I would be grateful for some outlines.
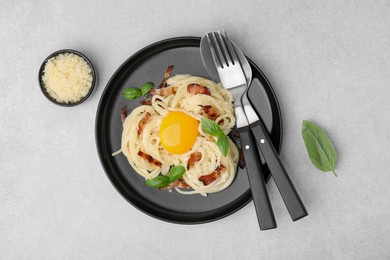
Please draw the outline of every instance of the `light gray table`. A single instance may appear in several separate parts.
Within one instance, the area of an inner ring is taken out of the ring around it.
[[[390,1],[246,1],[174,1],[0,1],[0,255],[0,259],[243,259],[390,259],[390,155],[390,117]],[[272,180],[268,186],[278,224],[277,230],[259,232],[253,202],[232,216],[208,224],[187,226],[164,223],[143,214],[126,202],[110,184],[100,164],[95,147],[94,122],[98,101],[109,78],[124,60],[139,49],[153,42],[170,37],[190,35],[200,36],[208,30],[226,28],[239,46],[263,69],[274,88],[282,108],[284,129],[284,138],[281,156],[309,212],[309,216],[296,222],[292,222]],[[40,64],[49,53],[63,48],[73,48],[86,54],[95,65],[99,75],[97,89],[87,102],[73,108],[62,108],[49,103],[39,91],[37,75]],[[303,119],[313,120],[325,129],[335,144],[340,159],[337,166],[338,178],[329,173],[321,173],[310,164],[300,133]]]

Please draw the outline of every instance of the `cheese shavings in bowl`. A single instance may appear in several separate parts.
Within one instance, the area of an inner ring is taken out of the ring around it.
[[[95,84],[96,79],[95,72],[92,65],[86,57],[80,53],[72,50],[63,50],[54,53],[47,58],[42,64],[39,75],[39,81],[43,92],[49,100],[59,105],[66,106],[73,106],[81,103],[91,94]]]

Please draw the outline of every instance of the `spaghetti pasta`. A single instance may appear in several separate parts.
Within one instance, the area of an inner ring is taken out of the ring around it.
[[[219,84],[205,78],[188,75],[177,75],[167,79],[167,87],[160,89],[154,89],[151,105],[142,105],[134,109],[124,122],[121,145],[121,150],[137,173],[146,179],[150,179],[160,175],[168,175],[171,165],[182,165],[188,168],[182,179],[192,190],[175,188],[179,193],[188,194],[206,194],[220,191],[228,187],[233,181],[235,177],[239,155],[238,150],[234,143],[228,137],[229,149],[227,156],[223,156],[216,143],[216,138],[204,132],[200,123],[198,127],[198,135],[191,149],[183,154],[172,154],[165,150],[162,146],[159,134],[162,121],[170,112],[177,111],[185,113],[200,122],[202,117],[208,117],[216,122],[224,133],[228,134],[235,124],[235,119],[232,94]],[[201,86],[208,88],[209,93],[195,94],[187,89],[190,85]],[[202,181],[206,175],[212,178],[211,182]],[[190,158],[195,159],[189,162]]]

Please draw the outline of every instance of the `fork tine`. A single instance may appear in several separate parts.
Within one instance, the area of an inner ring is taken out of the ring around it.
[[[225,40],[225,44],[226,44],[232,59],[233,60],[233,64],[237,64],[236,63],[240,64],[240,63],[237,56],[234,46],[233,47],[232,43],[228,37],[227,33],[226,33],[225,29],[223,29],[223,33]]]
[[[221,62],[222,68],[227,67],[228,65],[228,63],[223,54],[223,52],[221,48],[220,44],[217,39],[214,32],[211,32],[213,40],[214,41],[217,53]]]
[[[213,60],[215,65],[216,65],[217,68],[223,68],[222,64],[219,57],[218,56],[215,50],[215,46],[210,36],[210,33],[207,33],[206,37],[208,41],[208,45],[209,44],[212,55]]]
[[[227,47],[222,35],[221,34],[219,30],[218,30],[217,34],[218,36],[220,45],[222,46],[221,49],[223,49],[222,52],[226,61],[226,62],[228,66],[232,64],[233,65],[234,63],[227,49]]]

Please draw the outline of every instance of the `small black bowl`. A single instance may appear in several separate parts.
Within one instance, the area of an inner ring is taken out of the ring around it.
[[[45,59],[40,67],[38,77],[38,79],[41,90],[46,98],[55,104],[60,106],[69,107],[75,106],[80,104],[86,100],[92,93],[95,87],[96,83],[96,72],[92,64],[88,58],[86,56],[79,52],[71,49],[62,49],[64,50],[59,50],[55,52],[50,55]],[[46,91],[43,80],[44,69],[46,64],[49,59],[56,56],[60,54],[64,54],[65,53],[72,53],[81,57],[87,62],[90,67],[92,71],[92,84],[90,89],[85,97],[84,97],[80,100],[76,102],[70,103],[62,103],[57,101]]]

